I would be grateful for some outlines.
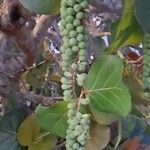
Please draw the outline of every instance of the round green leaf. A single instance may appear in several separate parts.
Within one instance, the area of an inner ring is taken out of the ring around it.
[[[135,15],[139,23],[142,27],[144,31],[150,33],[150,17],[149,19],[150,13],[150,9],[149,11],[150,7],[150,1],[148,0],[135,0]]]
[[[99,59],[100,57],[103,53],[106,47],[106,43],[105,42],[100,36],[95,36],[97,37],[91,37],[91,40],[94,52],[94,55],[96,59]]]
[[[50,150],[54,149],[57,141],[57,138],[56,137],[52,135],[47,135],[49,136],[45,136],[42,140],[43,141],[32,143],[28,148],[28,150]]]
[[[0,149],[3,150],[10,150],[8,149],[15,150],[23,150],[24,148],[18,143],[16,133],[17,135],[17,131],[20,124],[24,119],[26,117],[26,113],[20,109],[15,109],[11,111],[3,117],[1,118],[0,123]]]
[[[22,123],[19,128],[17,136],[18,138],[19,143],[24,146],[28,146],[32,144],[35,139],[36,138],[37,138],[40,132],[40,128],[37,123],[36,119],[34,115],[31,115],[27,117]]]
[[[122,75],[123,65],[120,59],[116,56],[103,56],[98,60],[94,62],[89,72],[86,80],[84,90],[85,88],[85,92],[90,99],[90,105],[91,105],[97,110],[101,112],[114,113],[121,116],[126,117],[130,111],[131,109],[131,97],[129,92],[126,86],[123,84],[122,79]]]
[[[104,125],[108,125],[116,121],[120,120],[120,116],[117,115],[113,113],[109,113],[101,112],[95,109],[92,105],[91,103],[90,108],[92,113],[95,121],[97,121],[99,124]]]
[[[57,135],[64,138],[66,134],[66,131],[68,127],[67,120],[67,111],[68,111],[67,107],[67,103],[65,102],[60,102],[52,106],[48,107],[38,106],[35,112],[36,116],[37,119],[40,126],[47,131],[48,131],[53,134],[56,135]]]
[[[60,4],[61,0],[19,0],[25,8],[26,8],[34,12],[39,14],[43,14],[50,15],[50,14],[53,15],[59,14],[60,6]]]

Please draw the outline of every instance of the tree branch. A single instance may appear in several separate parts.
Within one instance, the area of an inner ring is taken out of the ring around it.
[[[37,95],[26,93],[21,93],[21,99],[24,99],[25,101],[29,101],[35,104],[35,105],[40,104],[44,105],[45,106],[53,105],[54,104],[59,101],[62,101],[63,99],[63,97],[48,97]]]

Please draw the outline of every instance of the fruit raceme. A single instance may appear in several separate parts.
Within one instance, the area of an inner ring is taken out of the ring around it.
[[[60,50],[62,55],[62,64],[61,62],[63,73],[64,71],[64,77],[61,78],[62,88],[64,91],[63,93],[65,101],[69,102],[68,107],[69,111],[68,112],[68,122],[69,126],[67,131],[66,142],[66,146],[67,150],[84,150],[88,136],[90,125],[90,118],[89,114],[83,114],[79,111],[79,107],[78,104],[87,105],[89,104],[89,99],[87,98],[77,98],[75,92],[74,88],[75,84],[82,87],[84,84],[87,75],[88,74],[84,73],[86,68],[86,41],[85,28],[83,24],[83,20],[85,16],[85,8],[87,8],[89,4],[88,0],[62,0],[61,3],[61,7],[60,11],[61,13],[60,32],[63,39],[63,45],[62,45]],[[81,102],[78,101],[80,100]]]
[[[144,53],[143,58],[143,75],[142,80],[143,80],[144,96],[148,99],[150,99],[150,35],[148,34],[146,34],[144,38],[144,42],[143,46],[144,45],[143,49]]]

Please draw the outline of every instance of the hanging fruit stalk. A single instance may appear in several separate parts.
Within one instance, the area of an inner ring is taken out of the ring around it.
[[[150,36],[149,34],[145,34],[143,46],[144,46],[143,49],[144,53],[143,58],[143,76],[142,80],[143,80],[144,96],[148,99],[150,99]]]
[[[68,122],[69,126],[67,131],[66,142],[66,146],[67,150],[81,150],[85,149],[85,146],[88,139],[88,135],[90,126],[90,115],[88,114],[82,114],[80,111],[80,104],[85,105],[89,104],[89,98],[84,95],[82,90],[80,96],[78,97],[76,93],[76,88],[75,86],[76,84],[81,87],[83,86],[87,75],[85,72],[86,66],[86,41],[85,28],[83,22],[83,20],[85,16],[85,8],[87,8],[89,4],[88,0],[62,0],[61,3],[61,7],[60,11],[61,13],[60,32],[63,39],[63,45],[61,46],[62,62],[61,64],[64,75],[61,79],[62,84],[62,88],[64,91],[64,101],[65,101],[69,102],[68,107],[69,108],[68,115]]]

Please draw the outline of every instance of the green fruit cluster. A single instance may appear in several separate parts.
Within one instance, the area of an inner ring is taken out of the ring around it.
[[[69,150],[85,150],[85,146],[88,136],[88,134],[90,126],[90,119],[88,114],[83,114],[79,112],[78,107],[79,100],[74,93],[75,92],[74,87],[77,82],[78,86],[83,86],[87,75],[84,72],[86,68],[86,41],[85,28],[83,25],[83,20],[85,13],[85,9],[89,4],[88,0],[62,0],[61,3],[61,9],[60,11],[61,13],[60,32],[63,39],[63,44],[60,50],[61,50],[62,58],[62,69],[64,72],[64,77],[61,78],[62,88],[64,91],[63,93],[65,101],[69,102],[68,107],[69,111],[68,112],[68,122],[69,126],[67,131],[66,142],[66,149]],[[84,98],[86,99],[82,99],[81,103],[82,105],[86,105],[89,103],[89,99]]]
[[[82,114],[79,112],[72,109],[70,109],[68,115],[69,118],[68,121],[69,126],[67,131],[66,142],[66,146],[67,150],[85,150],[85,146],[87,141],[88,135],[89,137],[90,121],[90,116],[87,114]],[[70,107],[70,106],[71,105],[67,106]],[[71,117],[72,116],[74,117]]]
[[[90,101],[89,97],[85,97],[87,98],[83,98],[80,100],[80,104],[84,105],[88,105],[90,102]]]
[[[85,73],[81,73],[83,74],[77,74],[77,79],[76,79],[79,86],[83,86],[86,78],[87,76],[87,74]]]
[[[150,99],[150,35],[148,34],[146,34],[144,38],[144,42],[143,47],[144,45],[143,49],[144,53],[143,58],[143,74],[142,78],[143,82],[144,94],[146,98]]]
[[[84,11],[87,6],[88,8],[88,0],[62,0],[61,3],[61,10],[60,8],[61,15],[60,28],[60,32],[63,38],[63,44],[60,49],[62,56],[62,61],[61,66],[62,64],[62,70],[64,71],[64,75],[66,79],[63,78],[61,82],[62,82],[62,88],[63,90],[67,90],[67,92],[64,92],[64,100],[68,101],[72,101],[73,97],[72,98],[72,93],[70,90],[72,89],[72,85],[71,80],[72,81],[71,75],[67,75],[71,72],[71,70],[77,71],[82,74],[78,76],[77,77],[77,83],[79,86],[83,86],[85,80],[81,79],[83,78],[82,71],[83,73],[86,68],[86,42],[85,29],[83,25]]]
[[[78,61],[77,67],[72,67],[73,69],[77,69],[82,72],[83,71],[85,70],[86,65],[86,61],[85,57],[86,53],[86,44],[85,31],[82,21],[84,17],[84,10],[88,5],[88,0],[62,0],[61,3],[61,17],[60,28],[60,32],[63,38],[63,46],[61,47],[62,57],[62,68],[64,72],[69,71],[70,69],[70,65],[71,63],[72,65],[74,53],[76,55],[78,55]]]

